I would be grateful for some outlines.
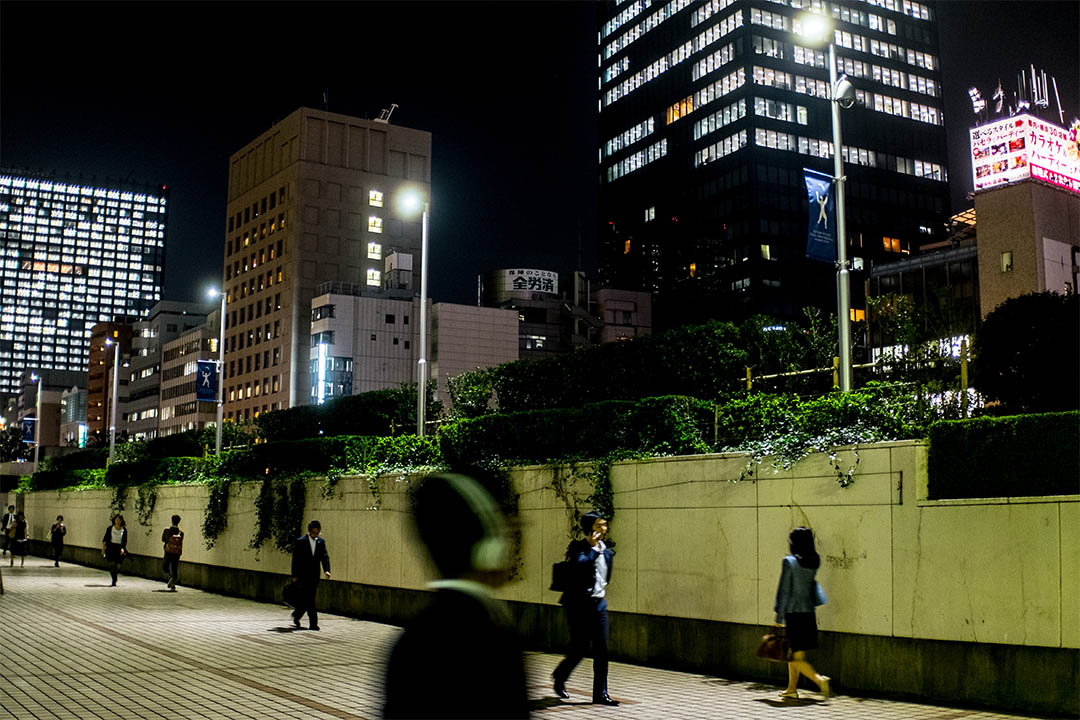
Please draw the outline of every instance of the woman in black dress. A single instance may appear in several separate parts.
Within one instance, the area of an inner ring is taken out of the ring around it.
[[[23,567],[25,563],[27,540],[27,523],[23,512],[18,512],[15,519],[15,523],[13,527],[14,533],[11,537],[11,557],[10,566],[14,566],[14,558],[16,555],[20,556],[20,567]]]
[[[126,553],[127,532],[123,515],[116,515],[113,519],[112,524],[107,528],[103,537],[102,555],[107,561],[112,581],[112,586],[116,586],[119,567]]]
[[[781,576],[777,593],[775,608],[777,625],[786,624],[786,631],[791,653],[788,663],[788,687],[778,694],[783,698],[798,698],[797,685],[800,674],[812,680],[826,697],[832,696],[828,676],[820,675],[806,659],[806,651],[817,648],[817,629],[814,607],[825,603],[825,598],[815,578],[821,560],[815,549],[812,531],[805,527],[796,527],[789,535],[790,554],[783,559]]]

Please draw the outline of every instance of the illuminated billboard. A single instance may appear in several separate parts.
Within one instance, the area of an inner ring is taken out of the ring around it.
[[[554,271],[535,269],[505,269],[496,271],[489,276],[488,281],[490,290],[501,296],[511,297],[515,293],[542,293],[558,296],[558,273]]]
[[[1028,114],[1022,114],[985,125],[970,130],[970,144],[974,189],[978,191],[1029,178],[1039,179],[1080,194],[1080,146],[1078,142],[1078,123],[1068,130]]]

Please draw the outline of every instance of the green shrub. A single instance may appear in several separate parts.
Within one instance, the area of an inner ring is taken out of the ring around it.
[[[102,468],[106,466],[108,458],[108,448],[88,448],[67,454],[48,457],[42,460],[42,469],[61,471],[83,469]]]
[[[1077,494],[1080,487],[1080,412],[1064,412],[937,422],[930,427],[928,469],[929,495],[930,499],[972,498]]]

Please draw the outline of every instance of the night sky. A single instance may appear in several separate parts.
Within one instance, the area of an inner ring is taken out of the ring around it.
[[[392,123],[433,132],[433,192],[431,226],[431,295],[436,300],[475,303],[477,273],[502,267],[595,270],[596,206],[596,5],[582,2],[208,3],[26,3],[7,0],[0,5],[0,166],[132,179],[170,187],[171,206],[167,242],[165,298],[200,301],[207,287],[220,283],[228,156],[301,105],[320,108],[327,88],[330,111],[371,118],[396,102]],[[966,88],[976,84],[988,100],[1000,76],[1009,90],[1019,69],[1032,63],[1056,76],[1067,123],[1080,112],[1080,2],[943,2],[939,9],[954,209],[963,209],[971,184],[966,132],[973,118]]]

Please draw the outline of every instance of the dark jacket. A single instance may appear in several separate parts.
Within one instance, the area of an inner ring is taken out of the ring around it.
[[[435,593],[432,603],[407,626],[391,653],[385,677],[385,718],[529,718],[529,708],[523,659],[519,641],[499,603],[461,590],[444,588]],[[482,692],[473,692],[478,683],[482,685]]]
[[[316,538],[315,553],[312,553],[308,534],[304,534],[298,538],[294,545],[292,559],[291,576],[303,583],[309,583],[318,582],[320,578],[320,565],[326,572],[330,572],[330,563],[325,540],[321,537]]]
[[[67,530],[65,525],[55,522],[50,531],[51,542],[55,545],[64,545],[64,538]]]
[[[103,542],[105,545],[106,558],[111,562],[120,562],[123,558],[120,550],[126,550],[126,545],[128,534],[126,527],[122,529],[122,541],[118,544],[112,542],[112,532],[113,526],[110,524],[106,529],[103,538]]]
[[[595,564],[600,555],[586,540],[574,540],[569,545],[566,552],[566,560],[571,563],[570,584],[571,589],[564,592],[559,601],[563,606],[571,603],[584,601],[591,597],[595,582]],[[607,565],[607,575],[606,580],[610,583],[612,575],[614,550],[606,546],[603,552]]]

